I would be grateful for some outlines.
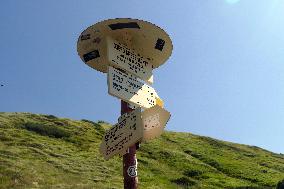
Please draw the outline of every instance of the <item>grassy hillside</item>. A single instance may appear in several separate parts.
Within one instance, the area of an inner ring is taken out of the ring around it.
[[[82,189],[95,188],[99,189],[110,188],[123,188],[122,173],[122,162],[121,157],[115,157],[108,161],[104,160],[98,151],[100,142],[106,128],[111,127],[103,122],[96,123],[86,120],[76,121],[68,119],[58,118],[51,115],[41,115],[26,113],[0,113],[0,189],[37,188],[71,188]],[[284,156],[255,147],[231,143],[186,133],[166,132],[159,138],[148,143],[142,144],[137,156],[138,162],[139,188],[160,189],[193,188],[239,188],[275,188],[278,182],[284,178]]]

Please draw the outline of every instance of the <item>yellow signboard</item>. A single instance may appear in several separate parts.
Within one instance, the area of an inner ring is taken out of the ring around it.
[[[145,81],[151,84],[153,83],[152,65],[149,60],[148,60],[141,55],[135,52],[124,45],[115,40],[109,37],[107,38],[108,56],[108,60],[111,66],[118,67],[128,72]]]
[[[143,136],[143,130],[141,116],[141,110],[142,109],[138,108],[137,109],[131,112],[126,115],[122,115],[122,117],[117,124],[114,125],[111,129],[107,131],[104,137],[100,147],[100,151],[106,160],[119,153],[123,155],[127,150],[128,148],[137,142],[140,141]]]
[[[108,74],[108,90],[109,94],[125,101],[144,108],[149,108],[155,105],[156,105],[156,94],[157,94],[153,88],[141,82],[134,76],[133,75],[126,72],[123,72],[115,68],[111,67],[109,67]]]
[[[127,33],[131,39],[131,48],[134,49],[137,54],[141,54],[148,61],[150,61],[154,69],[165,63],[171,54],[173,49],[172,42],[168,35],[165,31],[153,24],[142,20],[126,18],[119,18],[117,19],[110,19],[99,22],[87,28],[83,31],[78,39],[77,44],[77,50],[80,57],[84,63],[93,68],[101,72],[106,73],[108,68],[109,62],[107,56],[107,36],[118,41],[123,44],[127,44],[130,38],[124,37]]]
[[[147,141],[155,138],[161,135],[167,123],[170,118],[170,113],[163,108],[158,105],[155,105],[155,106],[145,110],[146,111],[143,111],[141,115],[142,117],[142,122],[144,130],[143,133],[143,137],[142,141]]]
[[[138,142],[143,142],[148,141],[155,138],[159,136],[163,133],[165,127],[170,117],[170,113],[160,106],[156,105],[152,107],[141,112],[140,108],[135,109],[135,110],[129,113],[124,114],[118,118],[118,123],[111,129],[105,134],[104,140],[101,146],[101,151],[105,158],[108,159],[114,155],[118,154],[122,156],[128,152],[128,148]],[[120,146],[120,140],[127,138],[128,135],[135,136],[123,146]],[[134,132],[129,130],[131,125],[135,125],[136,129]],[[122,124],[128,126],[121,126]],[[115,143],[115,139],[119,139],[116,141]]]

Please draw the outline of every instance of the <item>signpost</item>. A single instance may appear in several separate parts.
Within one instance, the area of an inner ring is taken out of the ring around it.
[[[117,123],[109,130],[105,134],[100,147],[100,151],[103,156],[107,160],[117,154],[123,155],[123,165],[124,189],[136,189],[138,185],[138,181],[136,151],[139,142],[143,142],[148,141],[161,135],[170,117],[170,113],[163,108],[164,103],[158,96],[154,88],[148,85],[153,84],[153,75],[152,70],[165,63],[171,54],[173,48],[171,40],[165,31],[155,25],[145,21],[141,20],[126,18],[104,20],[89,27],[81,33],[77,43],[77,50],[80,57],[84,63],[100,72],[107,73],[108,93],[111,95],[121,99],[121,115]],[[140,112],[143,107],[144,111]]]

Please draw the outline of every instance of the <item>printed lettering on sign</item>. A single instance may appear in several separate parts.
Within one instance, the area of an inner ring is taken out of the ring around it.
[[[84,34],[86,35],[81,35],[80,39],[81,37],[81,41],[82,41],[90,39],[90,34]]]
[[[145,131],[149,131],[155,128],[156,128],[160,127],[159,114],[154,114],[156,115],[150,115],[150,116],[145,118],[144,120],[143,118],[144,124],[144,129]]]
[[[109,63],[113,66],[118,67],[128,72],[145,81],[151,84],[153,83],[152,65],[148,60],[132,50],[128,48],[124,45],[110,38],[107,38],[108,48],[108,59]]]
[[[109,94],[117,97],[125,101],[144,108],[149,108],[155,105],[156,105],[156,98],[157,94],[153,88],[137,80],[137,78],[129,73],[123,72],[115,68],[111,67],[109,67],[108,72],[108,90]]]
[[[117,154],[120,153],[120,154],[127,151],[127,148],[139,141],[143,136],[143,131],[141,115],[141,109],[139,108],[131,112],[126,115],[122,115],[121,118],[118,123],[114,125],[111,129],[106,132],[101,145],[100,148],[100,152],[104,155],[105,159],[108,159]]]

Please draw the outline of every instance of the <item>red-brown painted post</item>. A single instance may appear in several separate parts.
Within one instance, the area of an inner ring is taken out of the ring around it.
[[[136,144],[132,145],[134,146],[129,147],[129,153],[127,153],[124,155],[123,156],[123,169],[124,185],[124,189],[137,189],[138,187],[137,167],[136,150]],[[126,113],[133,111],[133,109],[129,108],[129,107],[128,103],[122,100],[121,101],[121,114],[122,116],[125,112]]]

